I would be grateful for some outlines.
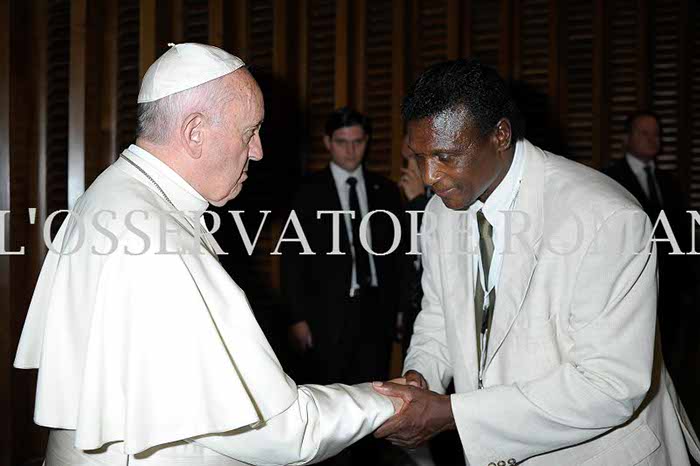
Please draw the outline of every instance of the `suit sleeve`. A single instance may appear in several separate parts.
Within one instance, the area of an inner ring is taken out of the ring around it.
[[[369,384],[350,386],[336,384],[327,386],[309,385],[299,387],[297,400],[292,406],[257,429],[248,428],[216,435],[203,436],[194,441],[221,454],[247,463],[264,466],[314,463],[333,456],[381,426],[395,412],[391,401],[375,392]]]
[[[434,215],[427,210],[420,230],[424,233],[421,237],[423,273],[421,283],[424,295],[421,304],[421,308],[414,325],[414,331],[404,364],[404,371],[414,370],[422,374],[428,383],[430,389],[436,392],[444,394],[453,376],[453,371],[446,336],[444,310],[440,296],[442,292],[442,278],[440,273],[438,240],[437,235],[428,233],[433,228],[428,225],[430,221],[434,221]]]
[[[652,228],[647,218],[638,211],[628,210],[612,214],[599,230],[579,265],[571,306],[568,326],[573,342],[569,359],[553,371],[538,379],[506,386],[495,386],[469,393],[452,395],[452,406],[459,433],[468,459],[473,466],[506,457],[522,461],[530,457],[586,441],[626,422],[640,405],[650,387],[653,359],[657,287],[656,278],[656,251],[648,242]]]

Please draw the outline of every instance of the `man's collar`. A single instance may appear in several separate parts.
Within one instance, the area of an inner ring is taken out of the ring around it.
[[[364,183],[363,168],[361,163],[354,171],[350,172],[347,171],[335,163],[336,162],[330,161],[330,169],[333,177],[335,181],[338,186],[344,186],[348,178],[353,177],[357,179],[359,183]]]
[[[506,175],[489,197],[484,204],[478,200],[473,204],[470,210],[477,211],[482,208],[485,215],[490,222],[498,212],[511,209],[515,198],[517,194],[520,182],[522,179],[524,163],[523,144],[520,142],[516,142],[513,160]]]
[[[628,152],[625,155],[625,159],[634,173],[644,173],[645,168],[649,165],[652,169],[652,173],[656,170],[655,161],[653,160],[646,162],[641,160],[635,156]]]

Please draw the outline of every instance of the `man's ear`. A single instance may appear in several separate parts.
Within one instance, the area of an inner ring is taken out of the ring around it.
[[[502,118],[497,123],[493,133],[493,137],[495,141],[497,149],[502,152],[506,151],[511,147],[511,143],[512,133],[510,121],[506,118]]]
[[[328,135],[324,135],[323,137],[323,141],[324,145],[329,152],[330,152],[331,142],[331,140],[329,136]]]
[[[183,143],[189,155],[193,158],[197,159],[201,157],[204,137],[204,122],[202,114],[198,113],[194,113],[187,116],[184,120],[181,127],[181,136]]]

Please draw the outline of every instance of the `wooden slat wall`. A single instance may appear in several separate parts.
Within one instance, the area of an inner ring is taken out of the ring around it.
[[[307,74],[309,99],[307,105],[309,124],[310,153],[308,155],[305,169],[310,171],[319,169],[327,163],[328,156],[322,141],[326,117],[335,107],[335,23],[335,2],[330,0],[308,0],[308,45],[309,49]]]
[[[10,0],[0,0],[0,139],[3,143],[0,147],[0,210],[10,210],[10,153],[11,149],[9,111],[10,97],[10,35],[11,27]],[[12,328],[9,324],[14,310],[11,305],[10,294],[11,285],[10,272],[10,257],[6,255],[0,255],[0,365],[0,409],[5,414],[13,413],[12,406],[12,392],[14,387],[9,382],[12,378],[12,370],[9,364],[14,354]],[[5,415],[0,422],[0,465],[12,465],[13,446],[15,439],[13,424],[15,416],[11,415]],[[6,234],[1,239],[3,250],[8,250],[10,236]],[[3,223],[2,231],[7,233],[7,223]],[[5,222],[4,217],[0,221]]]
[[[622,155],[623,121],[628,112],[648,106],[661,114],[665,132],[660,165],[676,171],[694,209],[700,207],[700,7],[695,0],[411,0],[107,0],[98,3],[87,0],[0,0],[0,142],[0,208],[13,210],[10,245],[27,245],[33,252],[22,258],[0,257],[0,356],[5,366],[0,375],[0,396],[11,401],[11,421],[0,426],[0,466],[20,464],[42,455],[44,430],[32,426],[33,372],[8,370],[44,249],[40,248],[38,230],[27,224],[26,207],[37,207],[39,221],[55,210],[65,208],[135,137],[139,77],[170,42],[199,41],[223,45],[246,60],[265,92],[267,117],[262,134],[266,158],[252,167],[252,180],[236,203],[237,208],[274,210],[286,206],[300,174],[325,167],[329,159],[321,140],[327,114],[341,104],[349,104],[371,115],[375,129],[369,167],[397,179],[402,162],[399,151],[403,135],[399,103],[409,84],[429,65],[450,58],[473,56],[497,68],[503,77],[514,81],[514,89],[528,122],[528,136],[536,143],[597,168]],[[278,233],[278,217],[261,235],[260,253],[239,264],[241,282],[248,280],[256,310],[271,318],[278,286],[276,262],[267,255]],[[23,446],[6,453],[6,439]]]
[[[657,158],[658,165],[662,168],[674,170],[678,167],[679,125],[680,89],[680,39],[679,35],[681,6],[679,0],[656,0],[652,18],[652,26],[654,30],[654,42],[652,46],[652,88],[651,92],[652,106],[660,116],[663,131],[662,140],[662,151]]]
[[[689,42],[690,54],[690,81],[688,94],[689,98],[690,128],[689,179],[689,198],[692,209],[700,209],[700,71],[700,26],[700,7],[696,1],[692,6],[690,13],[690,28],[691,34]]]
[[[373,132],[371,146],[371,152],[368,157],[368,167],[385,175],[390,175],[392,160],[392,134],[393,128],[392,114],[393,110],[392,93],[396,92],[393,87],[393,71],[392,28],[393,4],[392,0],[376,0],[368,3],[366,12],[367,24],[365,48],[363,54],[366,58],[365,80],[366,86],[366,99],[361,108],[373,119]]]
[[[566,142],[568,156],[580,162],[591,165],[593,161],[593,120],[594,102],[591,95],[594,67],[594,3],[569,0],[562,5],[562,9],[566,8],[564,17],[566,30],[565,39],[566,52],[560,55],[563,62],[564,74],[560,82],[561,88],[560,115],[563,140]]]

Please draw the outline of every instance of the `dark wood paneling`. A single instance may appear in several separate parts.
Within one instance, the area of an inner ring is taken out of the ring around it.
[[[117,89],[117,151],[120,152],[134,141],[137,124],[137,98],[139,90],[140,72],[140,53],[139,42],[140,4],[139,0],[119,0],[118,16]]]
[[[308,134],[310,150],[306,164],[306,170],[311,171],[319,169],[327,163],[328,155],[322,141],[326,117],[335,108],[336,44],[336,18],[335,2],[328,0],[308,0],[308,42],[309,46],[308,65],[308,90],[309,96],[307,106],[310,130]]]
[[[366,83],[366,95],[365,112],[372,118],[373,128],[371,151],[368,155],[368,167],[387,176],[391,174],[392,160],[392,114],[394,107],[392,100],[392,93],[401,91],[394,90],[392,34],[393,0],[377,0],[367,4],[367,36],[363,53],[366,61],[366,78],[362,81]]]
[[[662,168],[673,170],[678,169],[680,112],[681,99],[680,88],[680,51],[681,3],[677,0],[656,0],[652,18],[652,26],[654,30],[651,98],[653,107],[660,117],[663,130],[662,139],[662,151],[657,158],[657,164]]]
[[[15,433],[13,427],[13,421],[16,414],[13,410],[11,397],[12,391],[12,372],[11,365],[13,350],[11,346],[11,323],[13,311],[10,298],[11,285],[10,280],[10,257],[6,255],[0,255],[0,410],[5,414],[0,421],[0,464],[6,466],[11,465],[12,449],[15,438]],[[10,94],[10,31],[11,25],[10,4],[9,0],[0,0],[0,210],[10,210],[10,153],[11,149],[10,140],[9,114]],[[3,249],[7,250],[10,243],[8,233],[1,238]],[[4,223],[2,231],[9,233],[8,223]],[[5,222],[5,216],[0,221]]]
[[[689,42],[690,46],[690,68],[691,68],[689,88],[690,117],[688,118],[690,125],[690,142],[689,157],[690,161],[689,178],[689,188],[690,204],[693,209],[700,209],[700,7],[697,3],[693,3],[690,13],[691,23],[689,30],[691,31]]]

